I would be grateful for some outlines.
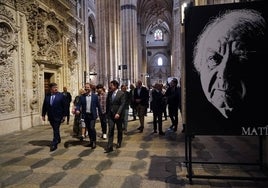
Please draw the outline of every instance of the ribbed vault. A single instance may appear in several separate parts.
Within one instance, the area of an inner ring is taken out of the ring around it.
[[[173,0],[138,0],[137,7],[138,5],[137,11],[138,9],[138,18],[141,25],[142,31],[143,33],[147,33],[157,27],[160,27],[165,28],[170,34],[172,19],[172,14]]]

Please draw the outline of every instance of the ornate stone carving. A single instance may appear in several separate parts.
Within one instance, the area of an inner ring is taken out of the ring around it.
[[[20,49],[20,55],[19,53],[20,58],[19,62],[21,73],[21,74],[18,79],[18,76],[17,79],[21,80],[21,85],[22,87],[21,92],[22,110],[24,113],[28,113],[29,112],[29,108],[28,101],[29,98],[27,94],[27,90],[26,79],[27,71],[25,59],[26,59],[25,54],[25,48],[24,43],[25,45],[24,36],[25,32],[20,32],[20,36],[18,36],[19,41],[20,39],[20,44],[22,45],[19,45]],[[20,16],[19,15],[20,22],[19,20],[20,26],[20,30],[23,31],[24,31],[25,24],[23,24],[25,19],[25,18],[23,14],[19,14]]]
[[[5,65],[3,66],[2,64],[0,67],[1,83],[0,88],[1,86],[0,95],[0,99],[1,103],[0,108],[0,113],[9,113],[14,111],[15,109],[15,88],[14,84],[15,78],[14,66],[11,58],[9,58],[5,61]]]
[[[4,65],[6,64],[6,60],[11,56],[13,52],[16,48],[17,46],[17,41],[15,37],[15,33],[14,30],[8,23],[1,21],[1,18],[0,20],[0,65]]]
[[[11,56],[13,52],[17,47],[17,41],[15,23],[12,12],[8,10],[3,6],[0,6],[0,65],[2,65],[6,64],[7,59]]]
[[[30,43],[33,44],[35,40],[36,35],[37,19],[36,19],[38,15],[38,5],[37,3],[33,3],[28,5],[24,8],[26,9],[25,11],[27,16],[26,19],[27,17],[27,22],[28,38]]]
[[[13,16],[12,12],[6,9],[5,6],[0,6],[0,12],[1,18],[7,22],[12,22],[10,23],[15,24],[15,20]]]
[[[78,56],[77,47],[74,41],[76,41],[72,38],[67,41],[67,42],[68,58],[67,56],[68,60],[68,65],[71,71],[73,71],[75,68],[76,63],[77,65],[77,60]]]
[[[38,108],[38,99],[36,98],[34,98],[30,100],[30,107],[32,111],[36,111]]]
[[[10,113],[15,111],[15,100],[16,102],[15,93],[15,74],[16,76],[15,70],[14,53],[17,48],[18,44],[17,28],[16,27],[12,12],[8,10],[3,5],[0,8],[0,73],[1,77],[0,88],[1,88],[0,93],[0,103],[1,101],[0,110],[0,114],[6,113]]]
[[[57,18],[55,12],[47,12],[41,8],[39,6],[37,3],[27,4],[26,15],[27,13],[27,20],[29,36],[29,40],[33,47],[33,55],[38,63],[42,63],[51,65],[53,64],[57,66],[62,66],[62,33],[67,32],[68,28],[66,24],[62,21]]]

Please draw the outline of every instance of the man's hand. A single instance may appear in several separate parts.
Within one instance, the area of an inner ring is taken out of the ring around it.
[[[119,119],[120,117],[120,115],[119,114],[115,114],[114,119]]]
[[[72,114],[75,114],[76,112],[76,110],[74,109],[72,109]]]
[[[45,121],[45,116],[42,116],[42,120]]]

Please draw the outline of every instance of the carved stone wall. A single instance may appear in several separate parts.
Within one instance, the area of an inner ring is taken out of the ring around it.
[[[59,86],[59,91],[64,86],[69,86],[75,88],[70,90],[73,95],[77,94],[80,87],[75,87],[75,85],[82,85],[80,76],[83,71],[78,64],[82,58],[81,53],[77,52],[81,47],[79,41],[84,36],[78,36],[81,32],[83,22],[76,18],[75,11],[76,1],[69,0],[65,1],[51,0],[22,0],[18,1],[10,0],[0,0],[0,73],[1,77],[0,88],[0,99],[1,103],[0,108],[0,134],[5,134],[11,132],[28,128],[40,124],[41,109],[45,93],[44,78],[45,74],[49,73],[53,74],[53,81],[57,82]]]
[[[15,91],[16,89],[16,69],[17,59],[16,54],[17,56],[18,36],[18,29],[16,25],[14,17],[15,17],[14,13],[8,8],[4,6],[0,6],[0,73],[1,77],[0,88],[1,88],[0,93],[0,99],[1,103],[0,108],[0,115],[16,113],[17,107],[17,100]]]

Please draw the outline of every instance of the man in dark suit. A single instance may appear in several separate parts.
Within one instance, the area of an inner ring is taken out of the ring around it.
[[[45,96],[42,109],[42,118],[44,122],[45,120],[45,115],[49,116],[48,117],[48,120],[50,123],[53,129],[53,140],[51,144],[50,151],[53,151],[57,149],[57,145],[61,142],[60,131],[60,124],[65,121],[65,120],[67,113],[66,108],[67,110],[67,105],[65,96],[61,93],[58,92],[57,88],[58,88],[56,83],[49,83],[50,93]]]
[[[67,113],[68,111],[67,116],[67,124],[69,124],[70,116],[70,104],[72,101],[72,97],[70,93],[70,92],[67,91],[67,87],[63,87],[63,94],[66,98],[67,102]]]
[[[142,85],[142,81],[140,80],[138,80],[136,84],[136,88],[134,90],[134,99],[136,108],[140,123],[140,127],[138,127],[138,130],[141,132],[143,132],[144,126],[144,118],[147,112],[147,109],[149,105],[149,92],[147,88]]]
[[[98,96],[93,92],[91,92],[91,85],[88,83],[86,83],[85,86],[85,92],[84,94],[80,96],[80,99],[76,107],[76,112],[74,113],[78,114],[82,113],[82,120],[83,118],[85,123],[89,134],[90,143],[91,144],[87,145],[93,149],[97,148],[96,147],[96,131],[95,126],[96,120],[98,116],[97,113],[97,108],[100,115],[102,113],[98,98]]]
[[[171,127],[169,128],[175,132],[176,132],[178,127],[178,112],[181,108],[181,93],[180,88],[176,85],[178,85],[178,80],[175,78],[173,78],[170,83],[170,87],[167,90],[165,94],[166,98],[167,98],[168,110],[170,119],[172,123]],[[184,128],[183,131],[184,133]]]
[[[117,136],[117,146],[115,147],[119,148],[121,147],[123,132],[122,128],[122,124],[124,116],[125,105],[126,101],[125,95],[123,91],[118,90],[119,84],[116,80],[114,80],[110,82],[110,91],[109,91],[106,103],[107,107],[106,106],[109,131],[108,136],[108,142],[105,153],[107,153],[113,151],[114,130],[116,124],[118,133]]]

